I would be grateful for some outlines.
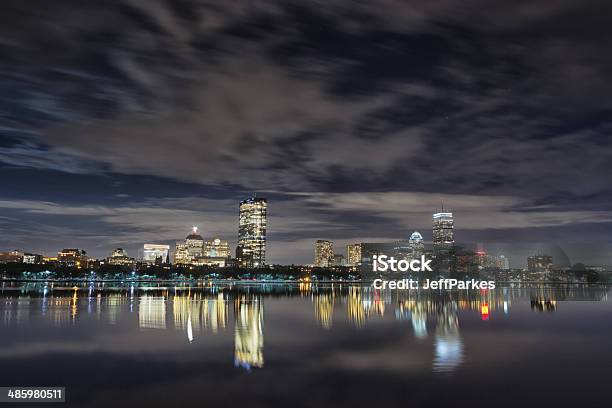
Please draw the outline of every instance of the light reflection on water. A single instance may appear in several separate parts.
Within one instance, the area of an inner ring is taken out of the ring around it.
[[[394,353],[389,336],[409,335],[411,339],[402,340],[407,348],[429,359],[429,372],[433,375],[451,375],[477,357],[479,352],[478,346],[464,338],[464,324],[468,325],[468,333],[477,329],[490,331],[499,324],[509,325],[515,310],[519,319],[537,322],[549,313],[564,313],[564,307],[584,300],[584,304],[607,303],[607,288],[598,286],[552,286],[501,288],[491,291],[382,291],[366,286],[305,284],[295,285],[233,285],[223,284],[192,287],[165,287],[89,285],[81,286],[42,285],[30,284],[5,284],[0,291],[0,312],[4,328],[0,346],[14,342],[10,335],[24,329],[35,330],[39,339],[45,337],[48,326],[63,330],[67,339],[77,330],[87,331],[102,327],[103,333],[131,332],[135,328],[138,334],[130,342],[155,341],[156,333],[177,333],[172,342],[190,345],[202,344],[205,349],[214,336],[222,336],[224,343],[233,342],[233,365],[230,359],[225,360],[228,367],[249,372],[268,370],[267,356],[276,354],[277,336],[294,336],[298,342],[314,334],[315,349],[339,345],[333,338],[334,333],[350,333],[342,342],[357,342],[373,333],[382,340],[380,349]],[[349,359],[348,365],[358,369],[363,363],[358,352]],[[277,330],[268,331],[267,322],[270,318]],[[295,324],[305,319],[312,322],[312,326]],[[287,356],[286,360],[298,358],[294,356]]]

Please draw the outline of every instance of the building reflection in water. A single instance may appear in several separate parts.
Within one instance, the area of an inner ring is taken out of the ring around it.
[[[166,329],[166,298],[163,296],[142,295],[139,300],[139,327],[149,329]]]
[[[334,306],[334,299],[333,292],[328,294],[318,294],[314,296],[315,315],[317,320],[322,327],[329,330],[332,325],[332,321]]]
[[[532,310],[543,312],[552,312],[556,311],[557,305],[556,300],[535,298],[536,299],[531,299],[530,304]]]
[[[463,346],[459,332],[459,328],[457,312],[457,306],[455,302],[450,302],[442,305],[438,312],[435,336],[435,353],[433,363],[433,371],[438,372],[447,372],[455,370],[463,361]]]
[[[357,287],[351,287],[348,292],[347,307],[347,312],[349,321],[351,321],[358,327],[362,326],[365,322],[366,314],[366,310],[362,301],[362,292],[361,288]]]
[[[136,319],[128,319],[128,313],[138,312],[137,326],[144,329],[166,329],[168,325],[183,332],[189,342],[194,342],[205,328],[214,333],[228,328],[230,301],[234,307],[234,366],[250,369],[264,366],[263,345],[263,302],[267,297],[298,297],[312,300],[315,319],[324,328],[328,330],[347,321],[360,330],[371,320],[384,318],[387,322],[394,317],[387,310],[394,310],[395,319],[412,331],[415,338],[423,340],[431,336],[433,351],[431,367],[434,372],[451,372],[461,366],[466,358],[459,327],[459,318],[466,314],[478,314],[486,325],[488,319],[507,318],[515,304],[524,307],[527,299],[532,311],[555,312],[561,302],[571,300],[606,301],[608,289],[579,286],[520,286],[489,291],[427,291],[419,290],[401,291],[375,290],[370,286],[328,285],[310,282],[297,285],[235,285],[175,288],[152,288],[142,287],[108,288],[101,284],[73,287],[54,287],[53,283],[16,286],[7,289],[3,286],[0,293],[0,316],[5,327],[16,324],[27,325],[31,320],[38,319],[61,328],[75,326],[92,319],[114,325],[121,319],[136,324]],[[345,307],[347,315],[344,322],[333,321],[334,312]]]
[[[210,328],[213,333],[217,333],[219,328],[223,329],[227,326],[228,314],[227,302],[224,298],[223,292],[209,296],[198,292],[192,293],[189,291],[186,293],[178,293],[173,296],[172,300],[174,327],[179,330],[186,330],[189,341],[194,341],[194,332],[200,332],[203,328],[207,329]]]
[[[121,314],[124,305],[127,304],[128,300],[127,296],[122,293],[110,293],[105,299],[106,313],[109,324],[113,325],[117,324],[119,317]]]
[[[263,305],[260,296],[243,295],[234,300],[235,327],[235,345],[234,366],[247,369],[263,367],[264,363],[263,352]]]

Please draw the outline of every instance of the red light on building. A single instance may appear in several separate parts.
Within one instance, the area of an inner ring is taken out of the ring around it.
[[[487,303],[483,303],[481,306],[481,316],[483,321],[485,321],[489,319],[489,307]]]

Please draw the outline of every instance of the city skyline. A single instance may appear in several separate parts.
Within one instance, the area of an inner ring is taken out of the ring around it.
[[[121,247],[114,248],[101,257],[93,257],[82,247],[64,248],[53,251],[52,255],[35,253],[22,248],[0,251],[8,257],[21,251],[25,263],[40,263],[37,257],[55,258],[59,260],[65,251],[72,260],[71,264],[76,264],[77,258],[87,255],[87,259],[107,260],[111,265],[133,265],[137,260],[147,264],[170,264],[188,266],[237,266],[245,268],[251,268],[274,264],[265,262],[267,242],[267,216],[268,200],[255,194],[239,203],[237,244],[232,252],[231,240],[222,239],[218,236],[201,237],[198,226],[192,226],[190,234],[183,240],[175,240],[174,252],[170,249],[170,245],[150,242],[138,245],[137,256],[128,256],[127,250]],[[334,241],[326,239],[318,239],[314,242],[314,257],[308,262],[289,262],[284,265],[310,265],[322,267],[343,266],[357,266],[360,262],[351,262],[351,248],[357,246],[360,256],[368,256],[362,253],[364,245],[373,245],[384,252],[391,251],[403,257],[417,258],[425,252],[426,244],[430,246],[430,254],[435,258],[447,259],[452,251],[470,251],[476,259],[489,256],[508,265],[505,269],[524,269],[532,271],[531,258],[540,256],[544,256],[555,259],[546,270],[567,268],[575,264],[584,264],[599,268],[609,268],[609,264],[595,262],[593,258],[574,258],[572,262],[563,248],[556,244],[544,243],[522,245],[520,244],[488,243],[486,250],[482,241],[478,242],[463,243],[455,241],[454,214],[450,212],[439,212],[437,207],[431,218],[431,240],[426,242],[419,231],[413,231],[409,238],[393,239],[380,239],[376,242],[369,241],[352,241],[336,246],[344,250],[334,250]],[[160,259],[151,259],[151,255],[147,255],[147,251],[153,251],[156,258],[160,255],[159,250],[164,251]],[[236,264],[227,263],[231,258],[235,258]],[[25,262],[26,257],[31,258],[29,262]],[[443,205],[440,211],[444,211]]]
[[[59,3],[51,9],[29,2],[10,1],[1,18],[3,114],[0,126],[0,248],[46,253],[79,245],[98,258],[117,246],[135,252],[138,243],[159,242],[173,246],[193,224],[209,236],[235,237],[235,203],[256,191],[275,202],[269,213],[267,263],[305,263],[312,258],[312,241],[324,237],[340,244],[405,239],[411,231],[422,231],[429,242],[428,217],[441,200],[462,216],[456,242],[492,242],[504,244],[558,243],[572,259],[612,265],[612,191],[607,174],[612,173],[610,130],[612,60],[605,45],[610,33],[607,4],[570,1],[521,4],[504,0],[486,8],[475,2],[420,4],[376,2],[359,4],[333,1],[323,6],[290,2],[250,2],[246,8],[185,0],[180,7],[154,0],[155,7],[121,1],[91,5]]]

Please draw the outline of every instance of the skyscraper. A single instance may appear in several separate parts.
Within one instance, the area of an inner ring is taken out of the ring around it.
[[[239,211],[239,235],[237,253],[240,253],[239,266],[248,268],[265,266],[266,240],[267,218],[267,199],[254,196],[240,202]]]
[[[443,212],[443,207],[441,212],[433,214],[433,247],[434,255],[443,257],[449,255],[454,246],[454,226],[453,213],[449,212]]]
[[[409,241],[409,246],[411,258],[414,259],[420,258],[424,254],[425,248],[422,235],[417,231],[416,231],[411,234]]]
[[[196,259],[203,257],[204,251],[204,239],[197,232],[198,228],[194,226],[191,233],[182,241],[177,241],[174,254],[174,264],[181,265],[186,265],[193,264]]]
[[[324,240],[317,240],[315,243],[315,257],[314,262],[315,266],[323,267],[327,267],[332,266],[334,258],[333,247],[332,241]]]
[[[359,243],[355,244],[348,244],[347,247],[347,264],[350,266],[357,266],[360,264],[361,260],[361,245],[362,244]]]
[[[143,254],[142,259],[144,263],[151,265],[157,264],[161,264],[165,263],[168,258],[170,248],[169,245],[159,244],[144,244],[143,249]]]

